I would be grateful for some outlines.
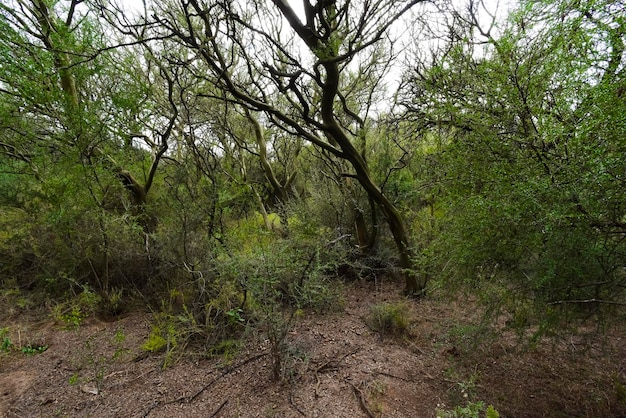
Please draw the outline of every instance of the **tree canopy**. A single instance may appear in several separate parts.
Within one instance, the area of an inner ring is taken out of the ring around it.
[[[574,314],[620,312],[626,302],[626,24],[623,1],[522,1],[503,18],[480,2],[434,4],[425,0],[367,0],[269,1],[181,0],[144,3],[144,8],[130,13],[117,3],[94,0],[14,0],[0,6],[0,285],[22,289],[42,289],[49,293],[96,291],[109,311],[116,312],[122,299],[136,292],[149,298],[175,288],[186,310],[216,338],[223,338],[214,322],[229,323],[237,309],[261,310],[269,316],[280,306],[326,308],[334,303],[328,289],[333,280],[386,276],[403,278],[408,296],[421,297],[445,289],[473,291],[495,311],[507,311],[516,324],[557,324]]]

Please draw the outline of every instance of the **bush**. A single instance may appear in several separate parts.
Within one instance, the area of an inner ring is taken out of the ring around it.
[[[410,329],[410,309],[409,304],[405,301],[393,303],[384,302],[380,304],[374,305],[370,308],[370,313],[367,321],[370,328],[381,335],[381,339],[387,335],[400,336],[408,335]]]

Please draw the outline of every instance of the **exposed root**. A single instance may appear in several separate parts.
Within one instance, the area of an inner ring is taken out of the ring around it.
[[[303,416],[306,416],[306,414],[298,407],[293,398],[293,392],[290,392],[289,397],[289,402],[292,407],[299,413]]]
[[[376,417],[368,407],[365,398],[363,391],[351,382],[347,380],[344,380],[351,385],[359,401],[362,410],[366,413],[369,418],[376,418]]]

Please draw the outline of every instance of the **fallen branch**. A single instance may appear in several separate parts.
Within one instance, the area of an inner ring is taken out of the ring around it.
[[[567,300],[555,301],[547,303],[549,305],[567,304],[571,304],[578,303],[576,304],[592,303],[605,304],[622,306],[626,306],[626,303],[596,299],[587,299],[585,300]]]
[[[228,399],[227,399],[219,406],[213,414],[209,415],[209,418],[212,418],[216,416],[228,402]]]
[[[320,372],[336,370],[339,368],[338,363],[339,363],[348,357],[358,352],[361,348],[360,346],[336,359],[335,358],[331,359],[324,363],[315,370],[316,374]]]
[[[369,373],[377,374],[389,377],[400,380],[405,382],[409,382],[414,383],[414,381],[400,376],[394,375],[386,372],[374,370]]]
[[[362,409],[367,415],[367,416],[371,418],[375,418],[375,416],[368,407],[363,392],[355,385],[351,382],[347,380],[343,379],[351,385],[359,401],[360,405]]]
[[[339,363],[349,356],[354,354],[359,351],[362,347],[357,347],[357,348],[345,354],[338,359],[332,358],[313,370],[316,380],[316,385],[314,390],[314,394],[316,399],[319,397],[318,392],[321,382],[319,378],[319,373],[330,371],[335,371],[339,369]]]
[[[267,353],[262,353],[257,355],[256,355],[249,358],[234,366],[228,368],[221,373],[221,375],[215,378],[210,382],[203,387],[192,396],[190,397],[182,397],[176,400],[180,402],[191,403],[201,394],[220,379],[230,373],[247,364],[251,362],[259,359],[267,355]]]
[[[226,368],[220,375],[216,377],[197,391],[196,393],[190,396],[184,396],[164,402],[157,402],[150,407],[141,417],[146,418],[153,410],[166,405],[176,403],[191,403],[206,390],[222,378],[243,366],[251,362],[259,359],[267,355],[269,353],[262,353],[251,357],[231,367]],[[225,400],[220,406],[210,417],[215,416],[226,404],[229,400]]]
[[[303,416],[306,416],[306,414],[298,407],[293,399],[293,393],[291,390],[289,396],[289,401],[292,407],[299,413]]]

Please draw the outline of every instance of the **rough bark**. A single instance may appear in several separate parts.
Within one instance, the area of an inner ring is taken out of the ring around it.
[[[287,186],[293,179],[287,181],[285,185],[281,184],[281,183],[276,176],[267,157],[267,146],[263,128],[257,119],[253,116],[247,108],[245,110],[246,116],[254,128],[255,139],[257,144],[260,163],[266,178],[270,184],[279,203],[283,204],[287,202],[288,198]]]
[[[414,271],[412,261],[413,255],[405,225],[399,212],[390,200],[382,192],[371,176],[366,162],[335,119],[334,103],[339,87],[339,67],[337,61],[330,60],[323,63],[323,67],[326,71],[326,78],[322,98],[322,116],[327,132],[339,146],[345,154],[345,158],[350,162],[356,173],[356,178],[372,200],[379,206],[384,215],[394,239],[398,251],[400,264],[406,284],[406,293],[413,295],[420,295],[424,293],[426,284],[424,279],[419,277]]]

